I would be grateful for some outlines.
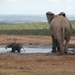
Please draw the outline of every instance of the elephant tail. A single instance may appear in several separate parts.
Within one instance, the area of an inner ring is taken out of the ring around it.
[[[25,51],[24,47],[22,45],[23,50]]]
[[[62,31],[63,42],[64,42],[65,34],[65,30],[66,30],[63,26]]]

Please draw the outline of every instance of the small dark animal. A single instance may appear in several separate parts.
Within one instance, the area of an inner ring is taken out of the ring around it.
[[[21,48],[23,48],[24,49],[20,43],[17,43],[16,42],[8,44],[5,48],[7,49],[8,48],[12,48],[11,52],[16,52],[14,51],[20,52]]]

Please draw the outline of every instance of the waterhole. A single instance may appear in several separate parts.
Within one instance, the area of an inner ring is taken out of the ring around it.
[[[21,48],[21,52],[20,53],[51,53],[52,52],[52,46],[51,45],[23,45],[23,48]],[[5,47],[6,45],[0,45],[0,53],[10,53],[11,52],[11,48],[7,48],[6,50]],[[75,48],[69,48],[69,51],[71,51],[71,50],[75,50]],[[23,49],[23,48],[25,48]],[[16,52],[15,53],[16,53]]]

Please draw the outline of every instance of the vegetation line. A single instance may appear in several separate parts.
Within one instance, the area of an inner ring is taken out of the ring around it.
[[[4,23],[0,24],[0,34],[4,34],[13,35],[41,35],[46,36],[44,35],[49,36],[50,34],[49,24],[46,22],[40,22],[38,23],[24,23],[14,24]],[[72,31],[71,35],[75,35],[75,21],[71,21],[72,27]]]

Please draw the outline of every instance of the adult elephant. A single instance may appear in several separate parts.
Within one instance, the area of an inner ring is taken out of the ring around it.
[[[66,16],[64,12],[59,13],[61,14],[55,15],[51,12],[47,12],[46,14],[48,22],[50,25],[50,29],[52,37],[52,52],[56,52],[58,50],[60,53],[61,54],[65,54],[63,53],[67,54],[68,45],[70,40],[71,32],[72,26],[68,19],[67,20]],[[66,40],[65,45],[64,47],[64,40]],[[56,49],[57,47],[57,50]]]
[[[11,52],[16,52],[14,51],[20,52],[21,48],[23,48],[24,49],[20,43],[17,43],[16,42],[8,44],[5,48],[7,49],[8,48],[12,48]]]

